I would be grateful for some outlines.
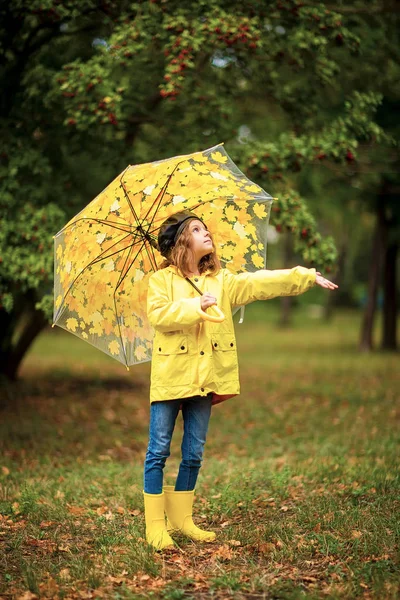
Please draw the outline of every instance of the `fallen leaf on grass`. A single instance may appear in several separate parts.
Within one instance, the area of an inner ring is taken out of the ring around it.
[[[96,513],[100,516],[101,516],[108,511],[109,511],[109,507],[105,505],[102,505],[96,509]]]
[[[35,539],[37,538],[28,537],[26,540],[26,544],[31,546],[35,546],[37,547],[41,545],[41,540]]]
[[[67,504],[67,508],[69,513],[73,515],[78,515],[78,516],[82,515],[86,513],[86,508],[72,505],[68,503]]]
[[[111,461],[112,459],[112,457],[108,455],[102,454],[100,455],[98,455],[98,460],[103,461]]]
[[[228,544],[232,545],[233,546],[240,546],[241,544],[242,543],[238,540],[228,540]]]
[[[222,528],[228,527],[227,526],[231,523],[228,521],[223,522],[220,526]]]
[[[60,571],[59,575],[62,579],[67,580],[71,579],[71,577],[70,572],[68,568],[65,568]]]
[[[7,476],[8,474],[9,476],[10,471],[7,467],[3,466],[2,467],[2,471],[3,475]]]
[[[58,522],[54,521],[42,521],[40,524],[40,528],[45,528],[52,527],[54,525],[58,525]]]
[[[272,543],[261,543],[256,546],[258,552],[263,553],[270,553],[275,551],[276,549],[275,545]]]
[[[39,584],[40,592],[40,597],[58,598],[58,595],[59,588],[58,584],[52,576],[48,576],[50,577],[46,581]]]
[[[18,596],[16,600],[37,600],[38,598],[38,596],[30,591],[28,590],[27,589],[22,595]]]
[[[12,505],[12,509],[15,515],[20,514],[19,504],[18,502],[14,502]]]
[[[107,580],[118,585],[120,585],[125,582],[126,578],[124,577],[129,573],[125,570],[123,570],[121,574],[117,576],[108,575]]]
[[[43,505],[51,507],[53,506],[51,502],[44,498],[39,498],[37,501],[37,503]]]
[[[357,530],[352,530],[352,538],[354,539],[358,539],[362,537],[362,532]]]
[[[225,544],[221,546],[214,552],[213,556],[220,559],[225,560],[231,560],[233,556],[232,551],[227,544]]]
[[[122,546],[114,546],[112,549],[115,554],[123,555],[128,554],[128,550],[126,547]]]
[[[142,512],[138,509],[133,509],[135,510],[130,510],[128,511],[129,515],[134,516],[139,516],[141,513]]]

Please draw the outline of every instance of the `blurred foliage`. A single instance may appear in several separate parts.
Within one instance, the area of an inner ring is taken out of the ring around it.
[[[0,355],[6,362],[28,299],[50,316],[52,288],[52,236],[126,165],[193,151],[224,141],[231,156],[247,174],[275,196],[272,224],[293,234],[296,250],[304,261],[328,272],[336,269],[337,252],[328,226],[321,234],[297,182],[302,171],[313,172],[315,165],[333,165],[343,172],[357,173],[362,188],[365,174],[358,167],[360,159],[373,151],[382,157],[392,146],[392,123],[375,117],[382,98],[398,102],[398,51],[392,43],[398,15],[386,1],[372,1],[367,12],[362,3],[345,4],[339,1],[332,8],[325,1],[309,5],[297,0],[260,1],[192,0],[152,0],[148,2],[93,0],[12,0],[0,6],[0,75],[3,93],[0,99],[0,210],[2,225],[0,236],[0,321],[3,336],[0,340]],[[251,136],[239,133],[247,116]]]

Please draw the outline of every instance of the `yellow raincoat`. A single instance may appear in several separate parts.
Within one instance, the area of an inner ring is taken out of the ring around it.
[[[317,269],[298,266],[291,269],[273,270],[261,270],[235,275],[222,268],[215,276],[208,271],[202,275],[193,277],[193,281],[203,292],[208,291],[217,298],[217,305],[225,315],[225,319],[221,324],[203,320],[196,310],[200,308],[200,296],[185,278],[181,276],[175,266],[169,266],[154,273],[149,280],[147,303],[148,318],[155,331],[151,369],[150,402],[177,399],[212,393],[214,405],[240,393],[236,342],[232,314],[232,307],[248,304],[256,300],[264,300],[279,296],[294,296],[305,292],[315,284]]]

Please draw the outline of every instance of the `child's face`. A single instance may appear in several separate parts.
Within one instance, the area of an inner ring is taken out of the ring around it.
[[[203,223],[200,220],[194,219],[189,222],[188,226],[190,234],[191,240],[191,247],[198,261],[204,256],[213,252],[213,244],[209,233],[207,229]]]

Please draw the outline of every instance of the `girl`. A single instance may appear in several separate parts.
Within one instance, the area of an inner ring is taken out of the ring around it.
[[[235,335],[232,318],[232,307],[275,297],[301,294],[316,284],[332,290],[339,286],[322,277],[314,268],[308,269],[301,266],[280,270],[261,270],[234,275],[222,268],[214,247],[212,237],[205,224],[190,211],[183,211],[168,218],[160,228],[158,239],[159,249],[166,260],[149,279],[147,306],[149,321],[155,330],[151,371],[149,440],[144,467],[144,499],[147,542],[159,550],[174,546],[170,533],[178,530],[193,540],[213,541],[216,537],[214,532],[202,530],[193,523],[192,510],[195,487],[201,463],[212,406],[240,393]],[[170,444],[177,416],[181,409],[184,423],[184,431],[181,448],[182,457],[175,486],[163,486],[163,469],[170,452]],[[219,323],[203,320],[201,312],[217,304],[225,315],[225,320]],[[204,292],[200,297],[195,287]]]

